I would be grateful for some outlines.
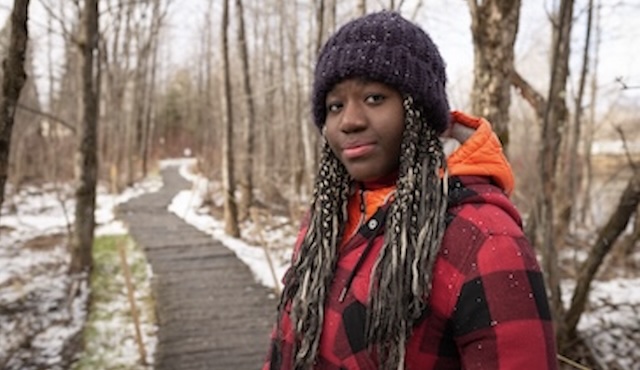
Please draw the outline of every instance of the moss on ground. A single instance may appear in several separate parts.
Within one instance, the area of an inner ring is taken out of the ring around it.
[[[155,327],[154,304],[150,289],[150,277],[147,263],[142,252],[128,236],[104,236],[95,239],[93,251],[94,264],[91,279],[91,300],[90,309],[83,333],[85,348],[78,361],[73,365],[72,370],[135,370],[152,368],[141,364],[140,357],[135,338],[135,330],[129,302],[119,248],[124,245],[133,284],[135,288],[136,305],[140,315],[142,335],[148,360],[155,346]]]

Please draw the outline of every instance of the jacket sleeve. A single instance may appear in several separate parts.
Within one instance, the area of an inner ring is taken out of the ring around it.
[[[278,336],[276,324],[274,326],[268,351],[262,370],[291,370],[291,364],[289,360],[292,358],[292,352],[294,337],[293,331],[290,320],[288,310],[285,311],[282,318],[280,330],[281,330],[282,336]]]
[[[466,262],[464,276],[451,318],[453,324],[454,336],[461,360],[463,369],[522,369],[535,367],[537,369],[557,369],[555,337],[542,275],[534,253],[527,239],[522,235],[498,235],[491,233],[484,235],[479,246]]]

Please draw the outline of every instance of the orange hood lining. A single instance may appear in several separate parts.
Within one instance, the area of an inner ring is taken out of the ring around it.
[[[509,195],[514,189],[514,178],[512,170],[504,153],[500,141],[493,131],[490,123],[485,119],[468,115],[459,111],[451,111],[452,125],[458,124],[471,129],[475,130],[470,137],[465,140],[460,147],[449,156],[447,160],[449,176],[456,176],[469,175],[476,176],[488,176]]]

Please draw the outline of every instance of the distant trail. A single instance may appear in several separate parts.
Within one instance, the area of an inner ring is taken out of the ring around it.
[[[247,370],[260,368],[267,353],[271,326],[274,321],[276,301],[268,298],[269,290],[255,282],[248,267],[218,241],[198,230],[167,210],[170,201],[179,191],[189,189],[190,184],[178,174],[178,167],[170,167],[162,171],[164,185],[159,192],[146,194],[119,207],[119,216],[129,227],[130,232],[135,241],[144,248],[147,258],[152,267],[154,279],[152,283],[155,297],[159,328],[154,368],[158,370],[189,370],[193,369],[212,370]]]

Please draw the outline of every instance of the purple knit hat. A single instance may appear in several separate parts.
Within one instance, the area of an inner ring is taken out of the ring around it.
[[[343,80],[354,77],[385,83],[412,97],[430,125],[439,133],[445,130],[449,123],[450,115],[449,106],[445,89],[446,81],[445,64],[436,46],[428,35],[418,26],[407,20],[396,12],[382,11],[358,18],[344,25],[326,42],[319,55],[315,71],[312,100],[314,121],[319,128],[323,128],[326,117],[326,96],[333,86]]]

